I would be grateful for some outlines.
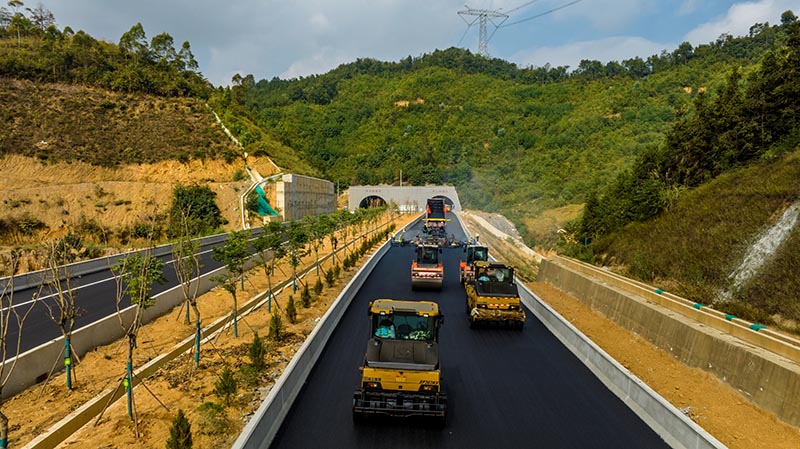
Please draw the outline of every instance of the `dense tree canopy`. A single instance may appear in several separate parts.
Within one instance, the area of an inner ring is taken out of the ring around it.
[[[298,150],[324,177],[345,184],[399,183],[401,170],[404,184],[447,183],[456,185],[466,206],[505,213],[515,219],[552,207],[585,201],[589,192],[598,191],[597,200],[603,202],[605,186],[624,192],[633,186],[638,199],[629,198],[610,209],[618,210],[612,228],[662,209],[667,204],[661,179],[652,179],[649,171],[630,166],[639,155],[659,165],[670,160],[664,147],[702,152],[715,152],[728,141],[743,141],[736,133],[720,134],[710,141],[702,134],[716,134],[737,106],[716,107],[725,83],[741,82],[765,51],[785,47],[788,25],[756,24],[747,37],[724,35],[713,42],[695,47],[686,41],[670,52],[605,63],[584,59],[577,68],[543,66],[522,68],[498,59],[487,59],[456,47],[390,63],[363,58],[322,75],[289,80],[257,80],[251,75],[235,75],[231,88],[219,89],[210,101],[217,110],[236,111],[283,144]],[[673,177],[698,177],[698,183],[712,175],[718,163],[697,157],[698,165],[669,173]],[[720,167],[743,162],[753,156],[743,149],[718,155],[728,159]],[[697,131],[692,139],[710,147],[703,150],[687,140],[674,140],[687,126]],[[714,128],[699,130],[691,120],[701,116],[718,124]],[[739,82],[725,78],[738,65]],[[254,143],[252,130],[248,129],[239,135]],[[743,96],[742,91],[727,90],[731,99]],[[625,179],[613,180],[620,172]]]
[[[646,220],[660,213],[668,204],[668,194],[676,189],[696,187],[709,181],[727,171],[761,159],[769,159],[800,147],[800,68],[800,22],[791,19],[791,14],[784,14],[785,42],[764,53],[758,65],[747,76],[737,64],[731,67],[724,82],[714,91],[697,93],[691,110],[682,115],[668,132],[665,144],[649,150],[638,157],[632,170],[622,173],[604,192],[601,198],[594,197],[587,206],[581,228],[583,235],[595,237],[620,228],[629,222]],[[754,32],[756,36],[767,32],[766,26],[759,26]]]
[[[179,96],[208,97],[211,87],[198,71],[198,66],[191,51],[189,42],[184,42],[179,51],[174,48],[174,39],[167,33],[158,34],[148,43],[144,29],[139,22],[122,35],[118,45],[97,40],[83,31],[74,32],[71,28],[58,29],[52,12],[40,5],[32,9],[22,9],[23,2],[14,0],[18,7],[12,11],[4,7],[0,9],[0,40],[8,40],[10,44],[0,45],[0,76],[29,79],[36,81],[81,83],[105,88],[121,92],[138,92],[164,96]]]

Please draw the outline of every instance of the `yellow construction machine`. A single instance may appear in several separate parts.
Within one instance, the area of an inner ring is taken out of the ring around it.
[[[441,390],[441,371],[439,361],[438,337],[443,321],[437,303],[428,301],[413,301],[386,299],[378,299],[370,302],[368,314],[370,319],[370,335],[363,365],[360,369],[362,373],[360,388],[353,394],[353,419],[357,422],[369,416],[425,417],[440,425],[444,425],[447,405],[446,397]]]
[[[484,323],[504,324],[515,329],[522,330],[526,318],[521,304],[517,286],[514,279],[514,268],[503,263],[484,261],[474,261],[474,279],[465,283],[467,310],[471,327]]]
[[[420,288],[427,288],[441,290],[443,285],[443,264],[439,256],[442,251],[438,245],[423,243],[419,243],[416,248],[416,258],[412,262],[410,274],[412,290]]]
[[[467,260],[461,260],[459,267],[459,278],[461,283],[469,282],[473,281],[475,277],[474,264],[477,261],[488,261],[488,247],[486,246],[474,243],[469,243],[464,246],[464,252]]]

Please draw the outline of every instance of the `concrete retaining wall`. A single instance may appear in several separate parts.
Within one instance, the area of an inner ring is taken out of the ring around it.
[[[244,429],[232,447],[236,449],[267,449],[280,428],[295,399],[300,392],[309,374],[323,350],[330,336],[356,294],[375,266],[389,248],[389,242],[385,242],[362,267],[344,289],[292,359],[264,401]],[[324,446],[324,442],[319,442]]]
[[[293,174],[287,174],[282,177],[281,181],[276,184],[276,207],[281,211],[284,221],[291,221],[298,220],[307,215],[329,214],[335,211],[334,183],[326,180]]]
[[[640,335],[660,348],[669,351],[684,364],[709,371],[744,394],[757,405],[776,414],[779,418],[795,426],[800,426],[800,365],[786,358],[735,338],[723,332],[686,318],[610,285],[561,265],[545,260],[540,267],[538,280],[551,283],[556,287],[569,293],[625,328]]]
[[[533,294],[524,284],[518,283],[522,302],[548,329],[566,347],[594,373],[597,378],[672,447],[690,449],[722,449],[724,445],[683,414],[676,408],[620,364],[540,299]],[[461,227],[468,236],[469,232],[461,218],[456,214]]]

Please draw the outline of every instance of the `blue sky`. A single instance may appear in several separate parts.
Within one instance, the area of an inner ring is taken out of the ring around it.
[[[468,28],[457,12],[466,8],[463,0],[234,0],[228,2],[201,0],[42,0],[42,5],[54,12],[58,27],[70,26],[76,31],[81,29],[100,39],[117,42],[122,34],[138,22],[142,23],[148,39],[162,32],[172,34],[177,46],[188,39],[203,74],[215,85],[228,85],[234,74],[253,74],[256,79],[287,78],[324,73],[337,66],[364,57],[393,61],[455,46],[478,52],[478,24]],[[721,34],[745,35],[753,23],[760,22],[779,23],[781,13],[789,8],[800,16],[800,0],[754,0],[748,1],[700,0],[583,0],[578,3],[544,16],[497,29],[489,43],[490,54],[522,66],[568,65],[574,69],[582,59],[621,60],[637,56],[644,58],[665,49],[672,52],[683,40],[696,45],[713,41]],[[565,4],[571,0],[471,0],[466,3],[470,8],[509,11],[526,4],[512,13],[506,23],[522,20]],[[26,1],[24,6],[33,7],[40,2]]]

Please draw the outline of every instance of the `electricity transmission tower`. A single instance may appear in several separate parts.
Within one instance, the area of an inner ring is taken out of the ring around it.
[[[491,35],[511,16],[507,14],[502,13],[498,10],[494,11],[485,9],[479,9],[469,8],[466,4],[467,10],[458,11],[458,15],[466,22],[468,26],[467,31],[477,20],[479,23],[479,46],[478,53],[487,58],[489,57],[488,48],[488,44],[489,38],[487,28],[487,22],[491,21],[495,28]],[[477,16],[471,22],[464,18],[464,16]],[[493,19],[501,19],[497,24]]]
[[[503,13],[501,9],[494,10],[470,8],[467,4],[465,10],[458,11],[458,15],[467,23],[467,28],[459,41],[459,45],[471,27],[477,22],[479,23],[479,44],[478,53],[487,58],[489,57],[488,47],[488,43],[498,29],[524,22],[549,14],[572,5],[582,0],[574,0],[567,3],[527,18],[514,21],[510,23],[506,23],[512,13],[528,6],[538,0],[532,0]],[[490,22],[495,28],[489,36],[487,25]],[[464,16],[474,16],[474,19],[468,20]]]

